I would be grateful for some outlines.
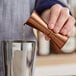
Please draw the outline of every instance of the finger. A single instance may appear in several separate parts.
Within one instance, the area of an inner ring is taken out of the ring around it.
[[[74,17],[70,16],[67,22],[62,29],[61,32],[63,35],[68,35],[69,32],[73,29],[75,22],[75,21]]]
[[[70,36],[74,34],[75,30],[75,26],[73,26],[72,29],[69,30],[72,30],[68,32],[67,36]]]
[[[49,29],[53,29],[57,20],[61,10],[62,6],[61,6],[58,4],[57,4],[53,6],[50,11],[50,15],[49,19],[48,26]]]
[[[46,40],[48,40],[46,41],[51,40],[46,34],[45,39]]]
[[[67,20],[68,20],[69,16],[69,9],[67,8],[63,8],[60,13],[60,15],[57,21],[53,30],[55,33],[59,33],[61,29]]]

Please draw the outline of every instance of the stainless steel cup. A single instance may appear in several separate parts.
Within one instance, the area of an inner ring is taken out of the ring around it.
[[[33,76],[34,68],[35,56],[36,50],[35,52],[36,48],[36,44],[35,41],[6,41],[8,42],[4,42],[4,49],[5,55],[4,53],[5,63],[5,75],[8,76]]]

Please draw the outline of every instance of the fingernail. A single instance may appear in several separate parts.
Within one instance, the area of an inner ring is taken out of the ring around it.
[[[57,26],[55,29],[54,27],[54,32],[57,33],[59,32],[59,28]]]
[[[49,29],[53,29],[54,28],[54,24],[49,25],[51,24],[47,25],[49,26]]]

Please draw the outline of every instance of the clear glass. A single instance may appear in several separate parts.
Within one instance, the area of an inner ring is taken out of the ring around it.
[[[5,57],[4,55],[5,61],[5,75],[8,76],[33,76],[34,65],[35,55],[35,51],[36,45],[35,41],[6,41],[8,42],[4,42],[4,47]]]

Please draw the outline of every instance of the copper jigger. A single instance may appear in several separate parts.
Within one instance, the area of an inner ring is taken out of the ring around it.
[[[51,47],[53,47],[53,49],[54,49],[56,53],[61,53],[60,49],[61,51],[61,49],[67,41],[68,39],[68,37],[61,34],[57,34],[55,33],[51,30],[45,27],[46,25],[47,27],[47,23],[44,22],[39,16],[36,11],[34,11],[28,20],[24,25],[26,24],[32,27],[37,29],[38,30],[42,32],[50,38],[51,38]]]

